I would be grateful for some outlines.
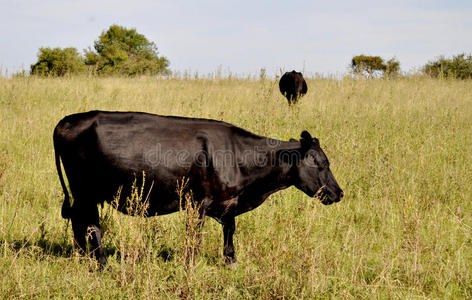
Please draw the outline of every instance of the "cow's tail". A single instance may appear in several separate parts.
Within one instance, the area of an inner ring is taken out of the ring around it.
[[[58,142],[59,136],[57,130],[57,126],[54,132],[53,139],[53,140],[55,152],[55,158],[56,166],[61,185],[65,196],[62,206],[61,213],[62,217],[66,219],[70,219],[72,216],[72,209],[70,201],[70,199],[67,187],[66,187],[62,173],[61,164],[60,154],[59,141]]]

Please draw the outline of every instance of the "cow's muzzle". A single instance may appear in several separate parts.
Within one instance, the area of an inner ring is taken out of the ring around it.
[[[326,205],[330,204],[333,202],[329,200],[329,198],[326,185],[324,185],[320,187],[316,193],[315,192],[314,198],[318,199],[320,202]]]
[[[343,198],[344,194],[342,190],[340,192],[336,197],[331,197],[330,193],[327,188],[326,185],[323,185],[323,186],[319,188],[317,192],[315,193],[314,198],[317,198],[321,203],[325,205],[329,205],[333,203],[338,202]]]

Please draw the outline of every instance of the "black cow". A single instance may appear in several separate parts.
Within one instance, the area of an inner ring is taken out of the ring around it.
[[[287,98],[289,105],[296,104],[299,98],[307,93],[308,88],[306,82],[303,77],[302,73],[294,71],[286,72],[281,78],[279,82],[279,88],[281,93]]]
[[[132,213],[127,210],[126,199],[130,194],[132,183],[138,180],[138,186],[144,182],[144,194],[148,204],[145,216],[162,215],[178,211],[183,206],[176,193],[177,181],[183,178],[189,179],[186,191],[190,190],[195,203],[201,204],[200,215],[202,223],[205,216],[210,216],[222,224],[224,235],[224,257],[227,264],[236,262],[232,239],[235,228],[235,217],[259,206],[272,193],[293,185],[311,197],[318,197],[324,205],[342,200],[343,192],[330,171],[329,163],[316,138],[312,138],[307,131],[302,131],[301,140],[281,141],[259,136],[227,123],[213,120],[156,115],[138,112],[115,112],[91,111],[67,116],[57,124],[53,136],[57,169],[65,197],[62,208],[62,217],[71,219],[76,243],[85,250],[87,234],[94,257],[103,265],[107,262],[102,249],[97,204],[112,201],[121,188],[117,209],[125,213]],[[60,163],[61,159],[74,200],[72,206],[63,177]]]

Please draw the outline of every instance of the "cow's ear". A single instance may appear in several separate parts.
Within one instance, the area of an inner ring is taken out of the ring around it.
[[[309,149],[311,147],[313,140],[313,139],[308,131],[303,131],[301,134],[301,138],[300,142],[303,149]]]
[[[319,140],[315,137],[314,139],[313,137],[313,143],[316,148],[319,148],[320,146]]]

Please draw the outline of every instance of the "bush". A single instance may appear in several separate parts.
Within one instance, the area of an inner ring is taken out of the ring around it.
[[[388,60],[385,66],[384,77],[389,78],[398,76],[400,72],[400,62],[398,61],[394,58]]]
[[[38,59],[36,64],[31,65],[31,75],[50,76],[61,76],[73,74],[77,74],[85,72],[86,68],[83,62],[83,58],[79,54],[76,48],[69,47],[71,48],[39,48]]]
[[[432,77],[444,77],[449,78],[468,79],[472,79],[472,55],[467,55],[463,53],[448,59],[442,56],[433,61],[428,62],[423,68],[423,73]]]

